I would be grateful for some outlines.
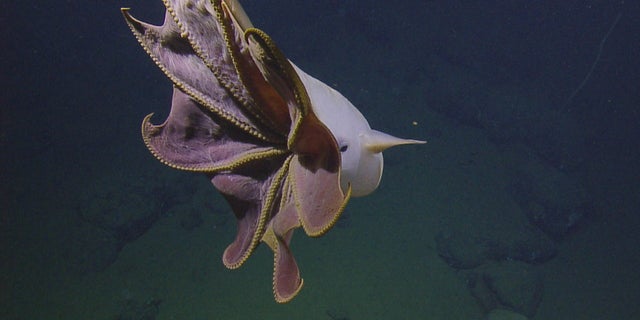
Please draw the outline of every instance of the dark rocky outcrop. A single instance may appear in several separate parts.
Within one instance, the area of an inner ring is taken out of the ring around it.
[[[69,228],[69,233],[74,235],[65,255],[68,264],[74,269],[83,273],[101,271],[115,261],[119,252],[125,245],[141,236],[170,208],[186,200],[187,193],[172,194],[171,190],[179,189],[179,180],[174,180],[172,188],[153,184],[156,180],[152,177],[135,179],[128,179],[121,177],[106,176],[87,187],[76,209],[79,218],[77,224]],[[185,227],[193,228],[199,224],[197,217],[190,217],[184,221]]]
[[[535,264],[546,262],[555,256],[557,252],[556,244],[543,233],[535,228],[525,224],[499,227],[497,221],[493,233],[482,230],[472,230],[451,232],[445,231],[439,233],[435,238],[438,254],[447,264],[456,269],[471,269],[491,261],[514,260]]]
[[[557,239],[561,238],[574,228],[589,212],[590,205],[585,188],[564,172],[549,164],[527,148],[521,146],[512,148],[502,153],[511,175],[511,193],[527,216],[530,222],[551,236]]]
[[[541,275],[536,271],[535,267],[525,263],[514,261],[505,261],[503,262],[489,264],[475,270],[469,274],[469,286],[472,294],[484,309],[488,311],[492,310],[498,307],[506,308],[530,317],[534,316],[542,298],[543,292],[543,283]]]

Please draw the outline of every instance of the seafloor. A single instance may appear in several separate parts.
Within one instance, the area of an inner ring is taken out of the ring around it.
[[[14,50],[2,53],[0,265],[0,319],[307,319],[311,320],[406,319],[484,319],[492,309],[510,309],[534,319],[632,319],[640,317],[640,260],[638,235],[640,198],[637,113],[628,112],[639,100],[626,85],[612,85],[614,92],[600,88],[623,80],[615,76],[635,68],[624,55],[631,15],[624,14],[606,44],[613,48],[580,94],[566,101],[590,67],[602,38],[616,16],[617,8],[571,15],[568,7],[555,8],[561,16],[574,17],[570,33],[559,20],[553,20],[559,31],[533,61],[517,57],[541,47],[499,36],[500,24],[514,21],[479,5],[467,7],[432,3],[367,3],[367,8],[333,0],[308,5],[287,1],[245,4],[255,23],[268,31],[299,66],[341,91],[357,105],[374,128],[400,136],[427,140],[428,144],[399,147],[385,152],[385,171],[380,188],[368,197],[352,199],[339,223],[322,238],[310,238],[296,231],[292,246],[306,284],[298,297],[283,306],[272,301],[272,253],[262,245],[240,270],[226,270],[219,257],[235,235],[235,222],[229,207],[203,176],[175,171],[160,164],[144,149],[138,126],[145,114],[156,112],[156,123],[168,113],[171,85],[142,52],[119,16],[119,6],[133,6],[133,14],[160,23],[163,11],[160,1],[110,1],[97,4],[26,4],[29,10],[18,10],[3,2],[0,19],[10,26],[3,35]],[[590,39],[579,53],[560,44],[577,33]],[[548,62],[562,55],[578,55],[580,60],[563,71],[556,69],[562,62]],[[579,26],[590,26],[589,32],[579,32]],[[495,32],[477,30],[479,25]]]

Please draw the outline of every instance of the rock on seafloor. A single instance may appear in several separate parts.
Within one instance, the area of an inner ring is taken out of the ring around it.
[[[497,307],[507,308],[532,318],[536,312],[542,298],[544,285],[543,284],[542,277],[537,271],[535,267],[528,264],[516,261],[502,261],[504,262],[490,264],[480,267],[469,274],[469,279],[468,283],[472,294],[485,310],[491,310]]]
[[[555,239],[559,239],[567,235],[589,212],[591,207],[586,190],[581,184],[559,169],[551,165],[538,156],[531,150],[523,146],[515,146],[502,153],[511,176],[511,193],[527,216],[530,222]]]

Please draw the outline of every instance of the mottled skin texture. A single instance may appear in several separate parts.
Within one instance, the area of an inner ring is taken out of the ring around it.
[[[301,289],[303,282],[295,260],[289,248],[293,230],[301,226],[309,236],[321,236],[334,225],[349,198],[350,188],[343,190],[340,185],[340,154],[335,138],[313,113],[307,91],[290,64],[267,35],[259,30],[247,27],[237,20],[230,8],[238,4],[217,0],[205,1],[165,0],[167,10],[164,25],[156,26],[136,20],[123,8],[125,19],[142,46],[174,85],[171,111],[165,122],[159,125],[151,124],[151,114],[142,123],[142,138],[152,154],[162,162],[176,169],[205,173],[229,203],[237,219],[238,235],[223,253],[223,264],[232,269],[240,267],[252,253],[260,242],[265,242],[274,252],[274,266],[273,288],[276,302],[289,302]]]

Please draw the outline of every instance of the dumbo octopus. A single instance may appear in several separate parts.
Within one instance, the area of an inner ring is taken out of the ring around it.
[[[266,33],[254,27],[237,0],[163,0],[167,10],[161,27],[142,22],[130,16],[128,7],[121,9],[126,22],[141,45],[174,86],[171,110],[165,122],[159,125],[151,124],[152,113],[143,119],[142,134],[144,142],[153,155],[164,164],[176,169],[205,173],[229,204],[237,220],[237,236],[224,252],[222,259],[227,268],[234,269],[241,266],[262,241],[274,252],[273,292],[277,302],[288,302],[297,295],[303,284],[297,264],[290,250],[290,243],[294,229],[302,227],[307,235],[315,237],[325,234],[336,222],[351,196],[364,196],[374,191],[380,183],[383,167],[382,151],[396,145],[424,143],[416,140],[402,139],[371,129],[363,115],[340,93],[304,72],[288,60]]]

